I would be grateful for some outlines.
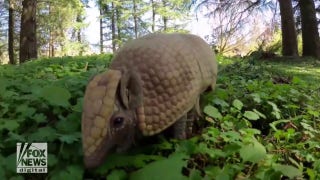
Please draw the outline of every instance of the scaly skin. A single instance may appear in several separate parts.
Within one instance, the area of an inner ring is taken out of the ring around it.
[[[209,88],[214,89],[217,76],[217,64],[213,53],[209,46],[200,38],[194,35],[180,34],[151,34],[129,42],[120,49],[115,56],[108,72],[94,78],[87,87],[85,96],[82,122],[83,142],[85,157],[85,162],[87,167],[94,167],[100,164],[109,150],[115,146],[125,149],[131,145],[134,137],[137,131],[145,136],[150,136],[161,132],[169,127],[183,117],[193,108],[197,105],[200,94]],[[125,117],[125,123],[118,128],[114,128],[114,117]]]
[[[112,64],[110,69],[122,69],[120,68],[130,69],[138,72],[143,83],[143,103],[145,119],[139,122],[139,127],[144,135],[153,135],[160,132],[170,126],[178,119],[185,114],[194,106],[199,95],[216,81],[217,65],[213,58],[214,56],[208,45],[201,39],[192,35],[171,35],[160,34],[156,35],[150,35],[127,44],[127,45],[120,50]]]

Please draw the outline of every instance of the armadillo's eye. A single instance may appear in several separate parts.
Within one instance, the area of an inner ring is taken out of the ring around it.
[[[124,118],[122,117],[115,117],[113,120],[113,126],[115,127],[119,127],[123,124],[124,120]]]

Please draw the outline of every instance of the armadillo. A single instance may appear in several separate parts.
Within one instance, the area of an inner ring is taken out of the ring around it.
[[[196,35],[175,33],[176,34],[152,34],[130,41],[117,51],[108,70],[95,76],[87,85],[84,98],[82,118],[82,138],[84,154],[84,163],[87,168],[93,168],[98,166],[104,162],[105,156],[114,150],[123,151],[128,149],[133,143],[137,134],[144,136],[151,136],[159,133],[172,126],[175,130],[175,137],[183,139],[185,136],[185,118],[187,113],[198,106],[200,94],[209,89],[214,89],[216,84],[217,74],[217,64],[214,53],[208,44],[202,39]]]

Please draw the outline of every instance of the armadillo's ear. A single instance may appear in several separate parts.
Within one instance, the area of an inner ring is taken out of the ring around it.
[[[130,77],[128,72],[126,71],[122,71],[122,74],[120,86],[119,88],[120,92],[120,98],[122,103],[127,110],[129,107],[129,101],[128,92],[127,88],[129,79]]]
[[[122,102],[127,109],[133,109],[137,108],[141,105],[142,101],[142,89],[141,80],[137,73],[130,71],[125,71],[123,74],[121,81],[120,94]]]

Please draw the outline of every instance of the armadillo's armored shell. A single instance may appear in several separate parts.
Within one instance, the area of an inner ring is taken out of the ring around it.
[[[194,35],[172,34],[152,34],[128,43],[124,47],[120,49],[111,66],[111,69],[129,69],[137,73],[140,77],[142,82],[143,96],[143,104],[138,113],[139,117],[144,117],[139,119],[138,126],[144,135],[152,135],[162,131],[171,125],[177,120],[191,109],[195,104],[201,93],[210,86],[214,87],[216,81],[217,71],[217,65],[212,51],[208,45],[200,38]]]
[[[109,120],[112,114],[115,101],[115,97],[116,91],[119,81],[121,77],[121,72],[116,70],[110,70],[106,72],[98,75],[93,78],[88,85],[86,89],[86,93],[84,97],[84,103],[82,118],[82,134],[83,146],[85,154],[85,157],[90,157],[94,160],[103,158],[93,157],[92,158],[92,154],[99,155],[103,155],[102,151],[106,149],[104,146],[103,140],[108,137],[108,128]],[[100,153],[93,153],[95,152],[100,152]],[[88,159],[87,162],[91,162]]]

